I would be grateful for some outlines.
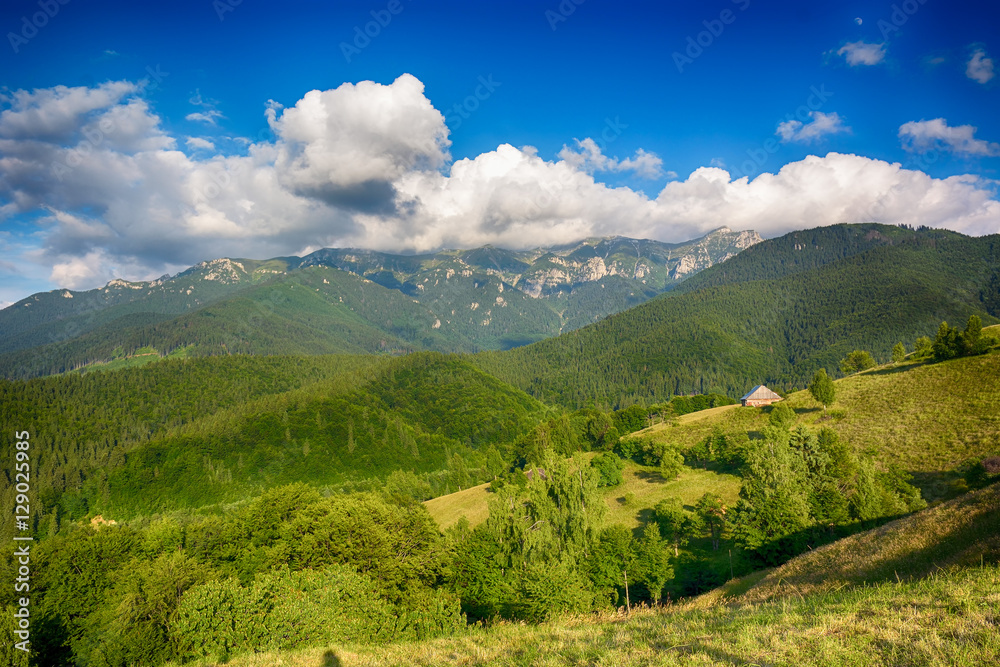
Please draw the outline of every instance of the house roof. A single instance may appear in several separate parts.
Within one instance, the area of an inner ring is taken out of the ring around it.
[[[757,385],[739,400],[744,401],[754,399],[754,400],[769,399],[780,399],[781,397],[777,394],[763,385]]]

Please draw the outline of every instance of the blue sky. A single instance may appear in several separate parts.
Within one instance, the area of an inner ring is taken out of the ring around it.
[[[616,233],[679,242],[723,225],[773,236],[795,228],[867,220],[949,227],[973,235],[1000,231],[996,186],[1000,165],[1000,87],[993,63],[1000,54],[1000,11],[995,3],[896,2],[788,3],[755,0],[661,3],[561,2],[456,3],[420,0],[275,3],[225,0],[163,4],[38,0],[6,2],[0,10],[0,87],[0,305],[55,287],[93,288],[113,277],[148,278],[217,256],[277,256],[335,244],[412,251],[486,243],[525,247]]]

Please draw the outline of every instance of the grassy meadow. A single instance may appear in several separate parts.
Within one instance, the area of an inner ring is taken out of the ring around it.
[[[679,498],[690,510],[705,492],[715,493],[731,504],[736,502],[741,482],[737,476],[708,470],[685,467],[675,480],[665,481],[657,468],[644,466],[628,461],[623,472],[623,483],[615,487],[603,489],[603,493],[608,509],[605,524],[621,524],[631,528],[637,528],[651,516],[653,507],[662,499],[673,496]],[[444,530],[454,525],[464,516],[473,528],[488,518],[489,483],[429,500],[423,503],[440,528]]]
[[[955,469],[969,459],[1000,451],[1000,350],[985,355],[955,359],[939,363],[905,362],[897,366],[888,365],[835,381],[837,396],[835,403],[825,411],[806,390],[789,394],[785,403],[797,413],[797,423],[810,428],[831,427],[859,453],[872,456],[883,463],[894,463],[915,475],[915,482],[929,500],[953,496],[962,489],[951,487],[957,479]],[[767,424],[769,408],[745,408],[741,406],[726,406],[692,414],[640,431],[637,436],[650,436],[657,440],[688,446],[719,430],[725,433],[758,432]]]

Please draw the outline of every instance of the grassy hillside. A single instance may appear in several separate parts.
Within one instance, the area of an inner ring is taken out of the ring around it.
[[[729,582],[720,589],[682,604],[623,613],[565,617],[539,626],[499,623],[487,629],[474,627],[460,636],[385,646],[338,645],[292,652],[275,652],[235,657],[229,663],[232,667],[342,665],[375,666],[404,664],[535,665],[624,664],[657,665],[741,664],[854,665],[942,664],[976,666],[1000,661],[1000,636],[995,630],[1000,604],[1000,487],[996,485],[807,553],[776,569]]]
[[[674,608],[638,610],[629,615],[606,615],[564,619],[537,626],[502,624],[455,637],[383,646],[336,645],[308,650],[237,656],[226,663],[232,667],[261,667],[280,664],[290,667],[419,665],[434,666],[445,664],[526,666],[617,665],[683,666],[712,664],[837,665],[867,667],[909,664],[978,667],[1000,661],[1000,638],[995,625],[1000,609],[1000,567],[993,565],[937,575],[917,582],[885,583],[863,589],[806,596],[755,605],[701,609]],[[215,663],[190,663],[202,667]]]
[[[848,586],[927,577],[940,569],[954,566],[963,567],[1000,562],[1000,483],[892,522],[871,531],[848,537],[800,556],[773,570],[736,598],[742,603],[759,603],[773,598],[823,593]]]
[[[608,509],[604,524],[621,524],[633,529],[641,526],[644,521],[648,521],[657,502],[668,497],[679,497],[685,505],[692,507],[705,492],[716,493],[729,504],[735,503],[739,490],[740,480],[734,475],[699,469],[685,468],[675,480],[665,481],[655,467],[642,466],[629,461],[623,472],[623,483],[619,486],[603,489],[603,496]],[[424,505],[442,530],[451,527],[464,516],[473,527],[485,521],[488,515],[489,484],[483,484],[472,488],[425,501]]]
[[[837,400],[825,413],[806,390],[790,394],[785,404],[795,410],[798,424],[816,428],[828,427],[834,430],[859,453],[870,455],[886,464],[894,463],[915,475],[915,482],[929,499],[955,494],[953,483],[957,481],[956,468],[969,459],[1000,451],[1000,386],[995,379],[1000,376],[1000,349],[984,355],[950,360],[938,363],[907,362],[897,366],[888,366],[837,380]],[[727,434],[744,432],[759,433],[768,422],[768,409],[726,406],[684,416],[672,422],[656,425],[637,434],[650,436],[657,440],[688,446],[702,440],[717,430]]]
[[[686,289],[672,291],[635,308],[579,330],[506,353],[482,353],[476,361],[485,370],[547,402],[576,407],[591,403],[607,407],[662,400],[673,394],[717,392],[736,396],[761,381],[781,387],[804,386],[818,367],[837,368],[837,362],[853,349],[864,348],[885,360],[897,340],[911,345],[919,335],[933,335],[942,319],[961,326],[971,314],[978,314],[989,324],[1000,311],[996,270],[1000,248],[997,236],[973,238],[930,230],[913,231],[876,225],[860,225],[812,230],[809,243],[798,243],[794,235],[765,242],[696,276]],[[841,247],[845,230],[862,235],[856,246]],[[888,235],[892,241],[862,241]]]

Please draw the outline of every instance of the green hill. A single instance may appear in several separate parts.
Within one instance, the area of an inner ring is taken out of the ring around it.
[[[997,268],[1000,246],[997,236],[973,238],[934,230],[908,230],[871,224],[833,227],[809,231],[807,243],[798,242],[801,232],[765,242],[699,274],[687,284],[628,311],[568,334],[504,353],[486,352],[475,358],[480,367],[546,402],[572,407],[593,403],[606,407],[662,401],[675,394],[717,392],[737,397],[753,384],[766,383],[778,388],[804,386],[817,368],[835,369],[840,359],[855,348],[867,349],[884,360],[897,340],[911,343],[920,335],[933,335],[942,319],[961,326],[972,313],[991,324],[1000,313],[1000,281]],[[854,240],[845,247],[843,236]]]
[[[914,481],[928,499],[947,497],[963,490],[962,463],[1000,451],[1000,387],[995,380],[1000,374],[1000,350],[985,355],[955,359],[937,363],[908,362],[895,366],[886,366],[837,380],[837,400],[830,409],[823,411],[807,391],[792,392],[783,403],[796,412],[795,424],[815,429],[824,427],[832,429],[859,454],[871,456],[882,463],[898,465],[914,475]],[[716,433],[727,435],[744,433],[759,434],[768,423],[768,408],[744,408],[740,406],[725,407],[686,415],[672,422],[656,425],[638,433],[636,437],[648,436],[658,441],[691,446]]]
[[[768,573],[738,595],[731,594],[745,587],[745,582],[732,582],[718,599],[753,604],[781,597],[822,593],[846,587],[907,579],[922,579],[946,568],[963,568],[1000,561],[1000,484],[988,487],[895,521],[873,530],[848,537],[797,557]]]
[[[396,481],[400,494],[414,494],[418,500],[472,485],[507,468],[508,446],[541,419],[546,409],[535,400],[485,374],[458,357],[418,353],[400,358],[363,356],[317,357],[232,357],[167,361],[138,368],[20,381],[0,381],[4,429],[32,423],[32,439],[46,443],[38,458],[33,488],[40,493],[33,520],[47,530],[48,522],[102,513],[111,518],[239,500],[286,483],[304,481],[316,486],[358,490],[380,488],[394,471],[409,473]],[[3,489],[3,500],[13,500],[13,485]]]

